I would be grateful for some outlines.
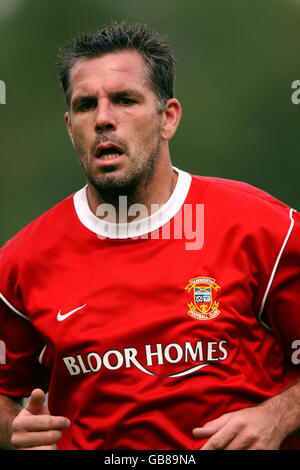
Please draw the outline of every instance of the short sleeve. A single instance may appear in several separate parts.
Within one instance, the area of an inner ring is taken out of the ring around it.
[[[0,393],[13,397],[25,397],[29,396],[32,390],[37,387],[47,391],[48,387],[48,374],[46,368],[39,363],[39,356],[44,346],[30,322],[30,321],[18,315],[10,309],[11,308],[0,299],[0,347],[1,351],[0,358]]]
[[[284,242],[278,255],[270,280],[263,311],[262,318],[266,321],[273,331],[286,355],[291,360],[293,351],[292,346],[296,340],[300,341],[300,213],[292,210],[290,214],[291,223]]]

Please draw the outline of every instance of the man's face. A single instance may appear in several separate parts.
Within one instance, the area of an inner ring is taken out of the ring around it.
[[[110,199],[118,195],[132,193],[139,184],[145,187],[151,181],[160,150],[163,113],[159,113],[156,95],[149,85],[146,80],[144,59],[140,54],[134,51],[124,51],[92,59],[79,59],[73,67],[71,75],[71,97],[70,116],[66,113],[65,117],[70,135],[88,180],[97,190],[101,194]]]

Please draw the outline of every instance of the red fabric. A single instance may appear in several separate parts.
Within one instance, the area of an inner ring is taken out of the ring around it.
[[[265,193],[245,184],[211,178],[194,177],[186,201],[195,212],[197,204],[204,204],[204,244],[200,250],[186,250],[187,239],[174,238],[174,219],[170,225],[171,240],[159,238],[114,240],[102,239],[81,224],[74,209],[71,196],[17,234],[0,252],[0,293],[25,319],[2,304],[0,319],[0,339],[6,342],[7,365],[0,365],[0,392],[16,396],[28,395],[35,386],[49,387],[49,406],[52,414],[68,416],[73,424],[59,443],[60,449],[198,449],[203,443],[192,438],[192,429],[227,412],[254,405],[272,396],[293,382],[299,375],[299,367],[291,363],[291,343],[300,337],[299,295],[300,287],[300,215],[283,204]],[[258,318],[268,286],[269,290],[262,317],[272,331],[261,324]],[[275,274],[273,269],[285,240],[286,244]],[[57,320],[58,313],[63,316],[75,310],[61,322]],[[196,307],[198,318],[189,313]],[[286,239],[293,220],[292,234]],[[45,346],[44,350],[39,365],[38,357]],[[272,271],[275,279],[269,286]]]

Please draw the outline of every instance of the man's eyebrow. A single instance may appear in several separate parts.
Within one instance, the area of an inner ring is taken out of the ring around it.
[[[108,94],[112,97],[129,97],[127,96],[136,97],[143,97],[143,94],[137,90],[131,89],[125,89],[123,90],[115,91]]]
[[[72,108],[74,108],[84,102],[90,101],[97,100],[97,97],[92,95],[81,95],[72,100],[71,104]]]
[[[109,97],[114,99],[117,98],[125,97],[129,97],[143,98],[143,94],[140,91],[132,89],[123,89],[125,90],[114,91],[109,93]],[[71,105],[72,108],[76,108],[79,105],[85,102],[89,101],[98,100],[98,96],[86,94],[86,95],[83,94],[78,96],[72,100]]]

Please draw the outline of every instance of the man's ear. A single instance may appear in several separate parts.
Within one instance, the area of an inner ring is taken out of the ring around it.
[[[73,135],[72,133],[71,122],[70,113],[68,112],[66,112],[64,116],[65,123],[68,131],[68,133],[70,137],[73,144],[74,145]]]
[[[161,134],[161,138],[167,141],[171,139],[174,135],[176,131],[179,124],[182,112],[181,110],[181,106],[179,102],[176,98],[172,98],[167,101],[163,111],[163,118]]]

